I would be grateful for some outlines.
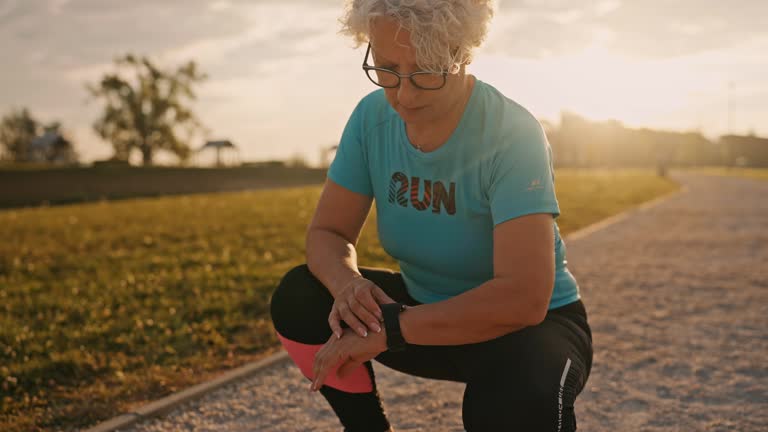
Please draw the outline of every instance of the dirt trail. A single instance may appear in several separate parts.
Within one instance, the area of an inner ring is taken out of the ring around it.
[[[580,431],[768,431],[768,255],[768,182],[741,178],[678,175],[674,178],[687,186],[688,191],[647,210],[636,212],[625,220],[567,244],[569,265],[579,281],[594,333],[595,358],[591,376],[575,407]],[[220,390],[174,411],[171,415],[135,426],[131,431],[341,431],[341,427],[321,395],[306,393],[307,382],[291,363],[282,363],[238,384]],[[463,431],[461,416],[462,384],[426,380],[403,375],[374,362],[378,383],[389,417],[397,431]]]

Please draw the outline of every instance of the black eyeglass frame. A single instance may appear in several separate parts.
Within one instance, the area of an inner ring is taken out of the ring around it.
[[[363,61],[362,68],[369,80],[378,86],[385,88],[396,88],[400,86],[402,78],[408,78],[413,85],[418,88],[424,90],[438,90],[444,87],[446,83],[447,72],[443,72],[441,73],[443,81],[440,87],[430,88],[423,87],[417,84],[413,78],[416,75],[436,75],[433,72],[421,71],[414,72],[410,74],[400,74],[390,69],[383,68],[372,66],[367,63],[371,49],[371,45],[369,42],[368,45],[365,57]],[[397,85],[389,86],[385,86],[377,82],[369,75],[369,71],[375,71],[378,70],[392,74],[398,77]]]

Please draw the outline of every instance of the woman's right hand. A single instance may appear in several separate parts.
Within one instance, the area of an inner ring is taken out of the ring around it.
[[[344,321],[352,329],[362,337],[367,337],[367,331],[381,332],[380,324],[383,318],[379,304],[392,303],[396,302],[372,281],[360,276],[358,276],[349,282],[345,286],[336,296],[328,320],[330,327],[337,338],[341,338],[342,332],[340,321]]]

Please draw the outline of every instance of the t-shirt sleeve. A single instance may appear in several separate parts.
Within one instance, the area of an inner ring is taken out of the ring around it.
[[[536,213],[550,213],[555,217],[559,216],[560,212],[554,189],[554,174],[551,149],[542,127],[534,118],[522,128],[518,128],[514,134],[501,143],[502,148],[496,154],[492,162],[489,191],[488,195],[494,226],[513,218]]]
[[[363,139],[364,135],[362,117],[363,105],[361,101],[352,113],[345,127],[333,161],[330,166],[327,175],[331,180],[345,188],[364,195],[373,196],[373,192],[370,177],[367,153]]]

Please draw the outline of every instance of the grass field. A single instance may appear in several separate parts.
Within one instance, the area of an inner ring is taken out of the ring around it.
[[[736,176],[768,180],[768,168],[743,168],[721,167],[708,167],[704,168],[694,168],[689,170],[689,172],[709,175]]]
[[[272,352],[278,345],[269,319],[268,300],[281,275],[303,261],[304,232],[320,192],[319,186],[287,189],[143,199],[0,212],[0,380],[0,431],[65,430],[89,426]],[[573,171],[557,171],[557,190],[563,216],[558,221],[564,234],[676,189],[678,185],[647,172]],[[378,245],[372,213],[358,246],[360,265],[397,267]]]

